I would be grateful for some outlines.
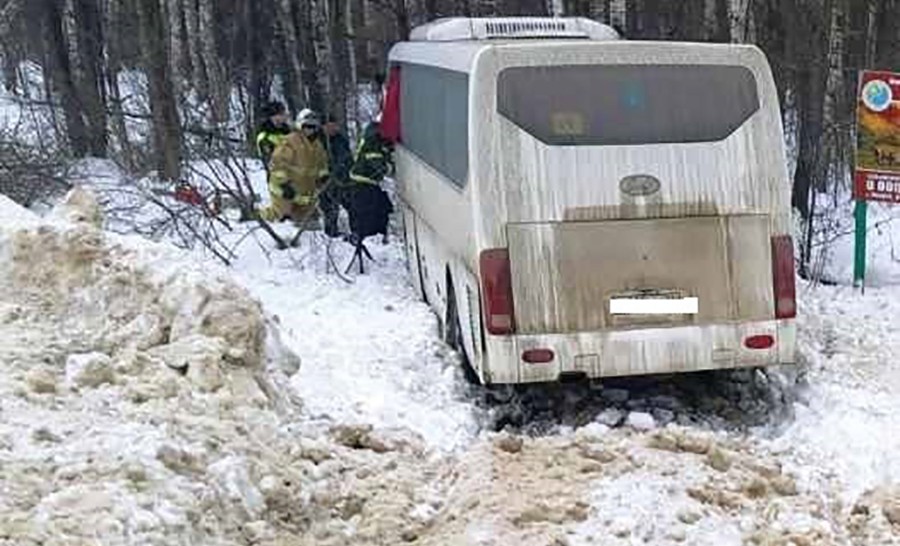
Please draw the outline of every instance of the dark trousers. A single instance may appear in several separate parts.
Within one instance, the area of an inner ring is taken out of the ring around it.
[[[338,221],[341,206],[344,200],[345,188],[333,182],[319,196],[318,204],[324,219],[324,230],[326,235],[330,237],[334,237],[339,235]]]

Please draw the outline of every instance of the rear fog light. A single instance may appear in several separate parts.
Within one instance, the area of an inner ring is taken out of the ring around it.
[[[769,349],[774,345],[775,341],[773,336],[769,335],[757,335],[746,338],[744,342],[745,347],[749,349]]]
[[[553,351],[549,349],[531,349],[523,352],[522,357],[523,361],[529,364],[540,364],[552,362],[555,356]]]

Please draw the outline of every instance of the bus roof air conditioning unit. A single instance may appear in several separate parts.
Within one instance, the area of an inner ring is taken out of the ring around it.
[[[610,26],[583,17],[564,17],[560,18],[542,17],[511,17],[477,18],[451,17],[438,19],[430,23],[414,28],[410,35],[410,41],[449,41],[472,40],[558,38],[581,39],[605,41],[620,39],[618,33]]]

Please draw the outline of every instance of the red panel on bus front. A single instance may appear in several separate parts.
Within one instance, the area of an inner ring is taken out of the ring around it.
[[[380,127],[382,137],[389,142],[394,143],[401,142],[400,95],[401,88],[400,84],[401,70],[399,66],[392,66],[390,71],[382,109],[382,117]]]

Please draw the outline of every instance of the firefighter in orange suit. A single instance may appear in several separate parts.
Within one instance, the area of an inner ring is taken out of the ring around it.
[[[316,195],[319,188],[328,180],[329,172],[327,151],[322,141],[321,122],[313,111],[305,109],[298,114],[294,131],[283,140],[275,149],[272,156],[268,183],[272,204],[264,213],[265,220],[280,221],[290,218],[296,223],[305,222],[314,223],[318,221]]]

